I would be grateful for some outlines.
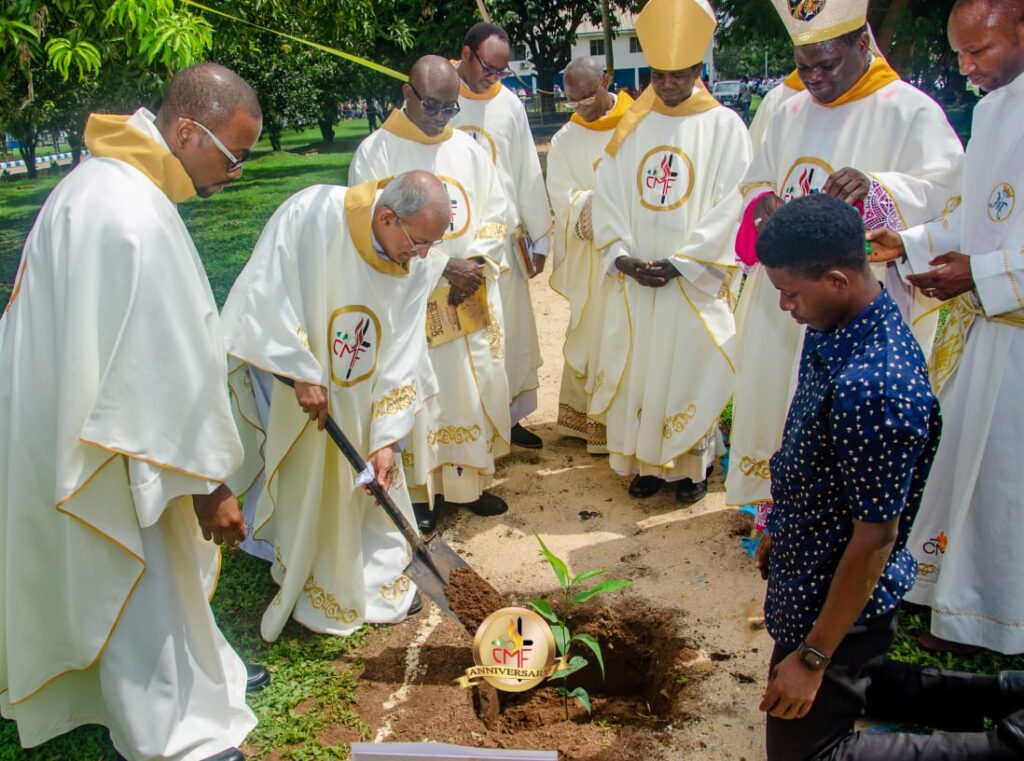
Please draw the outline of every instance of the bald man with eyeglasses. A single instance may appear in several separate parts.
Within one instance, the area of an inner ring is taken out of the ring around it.
[[[420,413],[402,457],[420,530],[433,531],[441,504],[465,505],[479,515],[490,516],[506,512],[506,502],[486,490],[493,478],[496,459],[510,451],[509,391],[504,364],[506,346],[498,275],[510,265],[504,260],[507,210],[503,191],[491,158],[468,134],[452,128],[449,123],[460,111],[458,74],[445,58],[429,55],[416,61],[403,88],[404,107],[393,112],[378,131],[363,140],[350,165],[349,183],[353,185],[418,169],[434,172],[445,185],[450,199],[451,219],[442,239],[428,258],[437,282],[430,309],[448,309],[450,304],[480,315],[463,336],[432,336],[429,353],[440,391]]]

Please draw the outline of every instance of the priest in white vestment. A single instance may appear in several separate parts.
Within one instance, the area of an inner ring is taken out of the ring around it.
[[[226,366],[218,312],[203,265],[174,205],[198,194],[207,197],[241,175],[241,165],[259,135],[262,117],[254,91],[231,71],[212,63],[185,69],[171,81],[157,117],[142,108],[130,116],[91,115],[84,140],[92,155],[52,190],[27,239],[14,288],[0,324],[0,567],[0,713],[16,722],[22,747],[33,747],[83,724],[103,724],[118,752],[131,761],[242,760],[238,747],[257,722],[245,702],[248,671],[218,629],[209,605],[219,569],[221,543],[235,544],[245,533],[238,502],[222,482],[241,464],[242,451],[226,391]]]
[[[1024,574],[1017,559],[1024,542],[1024,395],[1024,207],[1018,199],[1024,190],[1024,146],[1018,126],[1024,122],[1024,50],[1015,32],[1023,21],[1019,4],[1009,4],[993,12],[986,2],[958,3],[950,17],[949,36],[964,74],[987,94],[975,107],[971,139],[967,148],[962,186],[936,221],[902,232],[900,270],[917,273],[912,282],[947,302],[948,318],[934,349],[929,369],[944,415],[943,437],[908,544],[917,561],[919,577],[906,599],[931,608],[931,632],[921,643],[932,649],[960,651],[954,642],[1009,654],[1024,653]],[[891,232],[879,232],[879,243],[896,238]]]
[[[592,215],[598,168],[606,146],[621,118],[635,101],[624,90],[613,96],[608,90],[609,78],[603,67],[604,58],[586,57],[572,60],[564,72],[565,93],[574,108],[573,116],[551,139],[547,161],[547,186],[555,217],[551,287],[569,301],[570,313],[563,350],[564,361],[557,419],[560,433],[586,441],[589,453],[605,453],[607,444],[604,426],[587,417],[588,403],[586,388],[590,361],[601,341],[603,307],[601,290],[605,275],[601,254],[594,249]]]
[[[675,481],[678,500],[693,503],[706,494],[706,478],[714,462],[718,420],[732,394],[734,321],[728,284],[736,267],[731,246],[742,200],[738,188],[752,154],[746,129],[739,115],[717,103],[705,89],[695,86],[704,52],[716,27],[713,12],[704,0],[651,0],[637,19],[637,32],[652,71],[651,86],[622,118],[599,166],[593,213],[595,246],[603,253],[604,332],[596,363],[588,374],[589,414],[607,426],[609,462],[619,475],[635,475],[629,493],[642,498],[656,493],[665,481]]]
[[[322,430],[326,413],[334,418],[411,523],[414,518],[396,445],[411,434],[415,415],[437,390],[426,353],[425,304],[434,283],[430,268],[420,260],[442,236],[450,221],[448,197],[438,179],[425,172],[411,172],[389,181],[375,181],[348,188],[318,184],[286,200],[266,225],[252,256],[232,288],[222,312],[227,350],[237,360],[293,381],[296,388],[274,381],[262,454],[265,480],[256,513],[254,534],[275,548],[271,574],[280,588],[262,617],[261,636],[275,642],[290,617],[315,632],[345,636],[365,624],[401,621],[414,604],[415,590],[403,572],[412,554],[400,531],[362,488],[343,454]],[[241,397],[247,389],[244,385],[233,389]]]
[[[763,98],[748,129],[753,149],[756,155],[765,139],[767,128],[772,119],[790,98],[806,89],[795,70],[768,92]]]
[[[761,503],[762,512],[771,498],[768,461],[779,445],[796,378],[804,329],[778,308],[778,296],[752,252],[757,229],[781,204],[810,193],[826,192],[858,207],[868,230],[890,225],[900,230],[936,216],[958,184],[963,148],[941,109],[930,97],[900,79],[881,56],[872,53],[866,24],[867,0],[834,0],[816,15],[792,16],[788,0],[777,0],[776,6],[792,36],[799,73],[809,88],[790,97],[772,119],[743,183],[745,217],[737,239],[737,252],[749,271],[737,311],[737,371],[729,470],[726,482],[728,504]],[[876,272],[900,307],[928,356],[938,320],[938,302],[901,281],[894,266],[876,265]]]
[[[509,74],[510,42],[505,30],[493,24],[480,21],[467,32],[456,67],[461,81],[459,102],[461,109],[451,124],[469,134],[490,156],[497,168],[507,204],[504,260],[509,266],[499,279],[505,324],[505,364],[508,377],[512,444],[529,448],[541,448],[542,440],[521,425],[521,420],[537,409],[538,370],[542,363],[528,280],[543,270],[551,243],[552,217],[540,164],[525,108],[517,96],[501,84],[501,79]]]
[[[416,168],[433,172],[444,184],[451,203],[450,220],[442,240],[431,252],[430,263],[442,279],[432,298],[438,308],[477,296],[486,307],[486,319],[466,335],[434,336],[429,354],[440,392],[422,409],[403,456],[418,525],[427,533],[435,528],[440,503],[464,504],[479,515],[499,515],[508,509],[503,499],[485,490],[494,476],[496,459],[509,452],[509,394],[504,362],[505,347],[498,279],[504,257],[506,207],[497,171],[489,156],[466,133],[452,129],[448,122],[458,112],[459,78],[449,61],[439,56],[424,56],[410,70],[403,109],[393,111],[382,127],[363,141],[354,154],[349,172],[350,185],[397,175]]]

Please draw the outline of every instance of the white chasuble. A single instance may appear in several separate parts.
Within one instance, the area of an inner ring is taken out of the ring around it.
[[[460,83],[460,112],[450,124],[465,132],[490,156],[496,167],[507,204],[505,223],[507,230],[503,260],[508,266],[499,279],[505,324],[505,363],[511,401],[511,421],[513,425],[536,409],[539,382],[537,372],[542,363],[528,281],[513,248],[513,234],[520,225],[540,249],[546,253],[552,228],[551,213],[539,160],[525,108],[517,96],[499,83],[483,94],[474,93]]]
[[[314,186],[298,193],[282,205],[266,225],[251,258],[234,285],[221,314],[229,354],[264,371],[328,388],[330,413],[363,457],[409,436],[416,412],[436,390],[426,354],[425,303],[432,285],[428,267],[418,259],[403,267],[373,249],[370,222],[378,182],[352,187]],[[406,541],[369,494],[355,484],[356,474],[335,444],[299,407],[292,387],[274,381],[264,448],[265,484],[257,507],[255,536],[274,545],[273,577],[281,588],[262,617],[261,634],[268,641],[276,640],[289,617],[316,632],[347,635],[365,623],[389,623],[403,618],[415,592],[402,572],[411,557]],[[414,517],[400,466],[389,494],[411,523]]]
[[[184,168],[169,152],[149,113],[142,109],[131,117],[91,116],[84,138],[93,155],[61,181],[48,197],[25,244],[17,281],[0,325],[0,567],[0,712],[17,723],[21,745],[29,748],[86,723],[108,726],[113,743],[130,761],[196,761],[240,744],[257,721],[245,703],[246,668],[218,630],[209,606],[219,568],[218,547],[202,538],[190,495],[211,493],[241,463],[242,451],[226,391],[226,366],[219,318],[206,273],[174,203],[195,194]]]
[[[820,191],[830,174],[847,166],[867,174],[872,183],[862,214],[869,229],[886,225],[898,231],[935,217],[958,186],[962,163],[962,147],[940,107],[926,95],[902,81],[892,81],[872,91],[870,71],[849,95],[868,92],[834,107],[820,105],[805,91],[791,97],[774,117],[744,181],[744,208],[765,192],[774,192],[786,201]],[[804,330],[778,307],[778,294],[759,263],[748,274],[737,312],[738,339],[737,375],[729,469],[726,483],[728,504],[738,505],[771,499],[768,461],[779,445],[796,378]],[[903,284],[894,265],[876,267],[876,273],[899,305],[928,357],[938,320],[940,303]]]
[[[763,98],[748,129],[755,156],[760,149],[766,136],[768,126],[773,118],[782,108],[785,103],[796,94],[805,90],[801,80],[794,73],[770,90]]]
[[[908,543],[918,563],[919,577],[906,599],[932,608],[931,631],[939,637],[1008,654],[1024,652],[1024,573],[1016,559],[1024,542],[1024,474],[1021,453],[1024,449],[1024,263],[1024,139],[1018,126],[1024,119],[1024,76],[984,97],[975,108],[972,135],[966,154],[962,192],[951,198],[941,219],[903,233],[910,266],[915,272],[928,272],[930,259],[952,250],[969,254],[976,291],[948,302],[949,318],[937,341],[931,364],[932,383],[942,382],[939,397],[944,419],[942,439]]]
[[[415,169],[431,171],[445,184],[451,203],[451,222],[442,242],[432,249],[427,261],[438,279],[449,258],[474,258],[485,263],[485,292],[488,310],[486,327],[429,349],[429,355],[440,390],[416,417],[416,424],[402,456],[414,501],[432,503],[433,494],[442,494],[449,503],[475,502],[494,476],[495,459],[509,452],[509,394],[504,362],[505,348],[501,298],[498,282],[506,238],[504,195],[492,160],[466,133],[448,128],[438,137],[428,137],[400,111],[394,111],[381,127],[361,143],[353,158],[349,175],[351,184],[390,177]]]
[[[587,417],[588,404],[585,390],[591,353],[596,350],[601,338],[602,319],[601,287],[605,276],[601,255],[593,245],[592,203],[597,182],[597,168],[604,154],[604,149],[623,115],[634,102],[626,92],[617,94],[612,110],[589,123],[576,114],[552,137],[547,160],[547,186],[555,217],[555,228],[550,286],[570,303],[570,318],[563,349],[564,363],[559,399],[558,426],[562,434],[586,440],[590,453],[604,453],[607,442],[603,426]]]
[[[735,267],[732,243],[741,203],[738,187],[750,159],[749,138],[738,115],[718,105],[704,90],[697,91],[673,110],[654,100],[652,110],[644,112],[644,97],[624,116],[599,167],[594,207],[595,243],[603,253],[604,285],[604,330],[598,356],[589,366],[590,415],[606,425],[611,467],[621,475],[637,473],[675,480],[687,477],[700,482],[714,459],[713,435],[720,416],[732,393],[734,321],[727,284]],[[614,260],[624,254],[647,261],[669,259],[681,275],[660,288],[645,287],[614,269]]]

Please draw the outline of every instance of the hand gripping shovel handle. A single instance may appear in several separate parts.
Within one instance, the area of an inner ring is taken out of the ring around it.
[[[423,541],[418,533],[409,523],[386,491],[372,478],[368,486],[373,495],[414,550],[426,556],[427,552]],[[332,417],[328,414],[326,418],[326,431],[358,474],[366,470],[367,464]],[[294,388],[294,380],[275,374],[275,378],[286,385]]]

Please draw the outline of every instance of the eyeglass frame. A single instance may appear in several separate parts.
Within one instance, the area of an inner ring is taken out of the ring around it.
[[[430,249],[442,243],[443,239],[436,240],[426,243],[415,243],[404,226],[402,219],[396,213],[396,219],[401,230],[402,230],[410,245],[410,250],[415,253],[419,251],[425,251],[429,252]]]
[[[410,80],[407,84],[420,103],[423,110],[428,116],[435,116],[443,113],[449,120],[455,117],[461,110],[461,105],[456,101],[445,104],[433,99],[425,99],[416,89]]]
[[[498,69],[490,66],[483,61],[475,49],[470,47],[471,52],[478,62],[482,69],[484,77],[497,77],[502,79],[513,74],[512,70],[508,68]]]
[[[229,160],[228,173],[233,173],[242,167],[251,157],[248,150],[243,154],[242,158],[237,158],[211,130],[201,123],[193,119],[186,117],[179,117],[179,118],[200,128],[211,140],[217,149]]]

